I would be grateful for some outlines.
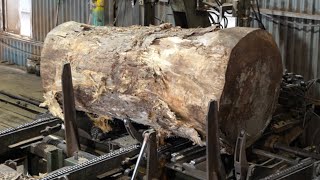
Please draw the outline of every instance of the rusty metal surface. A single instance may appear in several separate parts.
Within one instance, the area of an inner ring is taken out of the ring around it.
[[[26,142],[33,138],[39,138],[37,139],[42,138],[40,132],[48,126],[53,126],[58,124],[61,123],[61,120],[51,117],[47,117],[45,118],[41,118],[31,122],[19,126],[15,128],[9,128],[2,131],[0,131],[0,135],[1,145],[0,153],[1,157],[5,157],[9,151],[12,151],[23,143],[20,142]],[[6,158],[2,158],[0,161],[4,159]]]
[[[159,163],[157,147],[157,142],[156,133],[155,131],[151,131],[150,133],[148,146],[147,147],[147,153],[148,157],[147,162],[147,171],[146,175],[147,179],[158,179],[160,175],[159,170],[160,170],[159,167],[160,164]]]
[[[219,133],[218,114],[218,105],[217,101],[211,101],[209,105],[207,117],[206,134],[207,135],[206,140],[206,155],[207,159],[206,163],[207,171],[207,178],[208,180],[221,179],[225,179],[225,170],[222,163],[220,153]]]
[[[72,157],[75,152],[79,151],[80,147],[79,140],[78,130],[76,122],[76,113],[74,96],[72,80],[71,69],[69,62],[68,64],[63,65],[62,80],[63,104],[64,120],[65,130],[65,134],[67,149],[67,153],[68,157]]]

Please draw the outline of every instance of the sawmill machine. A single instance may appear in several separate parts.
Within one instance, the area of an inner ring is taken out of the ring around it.
[[[246,131],[241,131],[236,142],[234,154],[225,154],[219,145],[219,136],[217,110],[217,105],[215,101],[210,102],[207,118],[207,146],[199,146],[186,139],[175,137],[167,138],[162,145],[158,145],[156,138],[156,132],[152,128],[134,123],[128,119],[123,120],[115,119],[110,124],[113,128],[113,132],[105,133],[90,124],[90,120],[86,121],[84,115],[75,111],[74,106],[72,82],[70,76],[70,64],[65,64],[63,74],[63,83],[65,122],[47,113],[39,114],[38,118],[33,122],[9,129],[0,132],[1,145],[0,152],[1,159],[0,172],[1,177],[40,178],[44,180],[55,179],[171,179],[313,179],[319,178],[320,168],[320,142],[318,137],[319,133],[319,110],[315,100],[305,98],[311,87],[317,84],[320,80],[304,81],[302,76],[291,73],[284,73],[277,109],[270,124],[260,139],[246,149]]]
[[[0,131],[0,179],[41,179],[45,180],[62,179],[80,180],[95,179],[188,179],[192,180],[235,179],[244,180],[267,179],[319,179],[320,175],[320,110],[319,102],[310,96],[311,89],[320,83],[318,79],[307,81],[300,75],[286,72],[283,75],[276,109],[269,124],[258,139],[248,146],[247,141],[247,134],[246,130],[240,130],[233,149],[227,151],[221,144],[218,114],[219,110],[217,101],[210,101],[207,109],[206,124],[206,146],[197,145],[188,139],[180,137],[169,137],[158,143],[156,130],[151,127],[136,123],[129,118],[121,119],[114,118],[108,122],[108,126],[112,127],[112,131],[105,132],[95,126],[86,113],[76,111],[71,66],[67,63],[63,66],[61,79],[64,121],[54,116],[44,108],[39,112],[29,108],[30,112],[36,113],[37,117],[33,122]],[[194,1],[190,11],[181,8],[181,1],[185,8],[189,5],[187,1],[159,0],[164,5],[171,3],[176,25],[184,27],[193,27],[205,22],[210,25],[207,12],[209,8],[228,13],[233,9],[233,15],[238,17],[238,26],[248,26],[250,17],[250,5],[245,1],[222,2],[218,1]],[[40,104],[21,97],[14,96],[8,93],[0,92],[0,101],[5,101],[23,109]],[[136,15],[140,15],[142,7],[148,3],[151,7],[155,1],[131,1],[133,7],[137,6],[139,10]],[[195,17],[206,17],[201,20],[190,19],[190,12],[194,13]],[[143,16],[143,25],[149,24],[147,16]],[[119,18],[115,25],[124,26],[129,25],[121,22]],[[221,15],[219,23],[225,18]]]
[[[253,19],[261,23],[261,18],[258,1],[244,0],[169,0],[131,0],[131,2],[125,0],[120,1],[116,1],[114,6],[115,6],[114,14],[109,11],[108,17],[112,19],[104,18],[108,25],[109,24],[117,26],[144,25],[144,26],[153,25],[158,25],[164,23],[168,23],[185,28],[207,27],[213,24],[225,29],[228,25],[228,21],[227,17],[234,17],[236,21],[236,26],[245,27],[250,27]],[[105,3],[110,3],[110,1],[105,0]],[[94,1],[97,3],[100,1]]]

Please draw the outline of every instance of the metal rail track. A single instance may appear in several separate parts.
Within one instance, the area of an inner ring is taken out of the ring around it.
[[[37,125],[47,122],[54,120],[58,120],[60,118],[52,117],[47,117],[45,118],[41,118],[36,120],[29,123],[23,124],[19,126],[14,128],[10,128],[0,131],[0,137],[2,137],[12,133],[14,133],[21,130]]]
[[[39,114],[47,112],[47,110],[48,109],[39,107],[39,102],[18,96],[13,95],[2,91],[0,91],[0,130],[3,129],[15,127],[19,125],[33,121],[37,116]]]
[[[293,174],[298,171],[302,171],[307,168],[309,168],[313,166],[314,160],[310,158],[304,160],[300,163],[298,163],[298,164],[281,171],[266,177],[261,180],[272,180],[281,179],[285,177],[287,177]]]
[[[78,171],[88,168],[105,161],[111,161],[115,158],[128,154],[135,151],[139,150],[140,146],[141,145],[133,145],[123,148],[122,148],[95,158],[91,160],[72,166],[58,170],[52,173],[41,179],[42,180],[50,180],[57,179],[63,177],[68,177],[69,174],[75,173]]]

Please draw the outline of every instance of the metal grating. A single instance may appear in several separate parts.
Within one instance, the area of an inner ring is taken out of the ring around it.
[[[320,4],[320,0],[259,0],[262,14],[262,20],[266,28],[274,37],[281,52],[284,65],[288,71],[303,75],[307,79],[312,79],[320,77]],[[318,97],[320,97],[320,88],[318,87],[314,93]],[[258,27],[256,22],[254,26]]]

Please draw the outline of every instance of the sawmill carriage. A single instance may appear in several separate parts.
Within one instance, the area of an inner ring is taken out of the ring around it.
[[[93,25],[70,21],[59,25],[47,34],[42,48],[40,63],[28,63],[28,70],[40,74],[45,98],[42,103],[0,91],[0,100],[36,114],[35,121],[0,131],[0,178],[13,179],[104,179],[246,179],[317,179],[320,173],[319,102],[310,96],[312,90],[320,81],[316,79],[307,81],[302,76],[284,71],[279,49],[272,35],[265,31],[258,5],[257,12],[250,1],[223,2],[217,1],[130,1],[130,13],[121,13],[126,7],[126,1],[119,1],[114,4],[116,15],[112,26],[102,27],[101,10],[103,4],[98,0],[92,7]],[[169,8],[174,18],[158,18],[155,8],[159,4]],[[229,20],[224,14],[231,14],[237,19],[236,25],[242,27],[226,28]],[[259,28],[250,28],[250,9],[258,22]]]

